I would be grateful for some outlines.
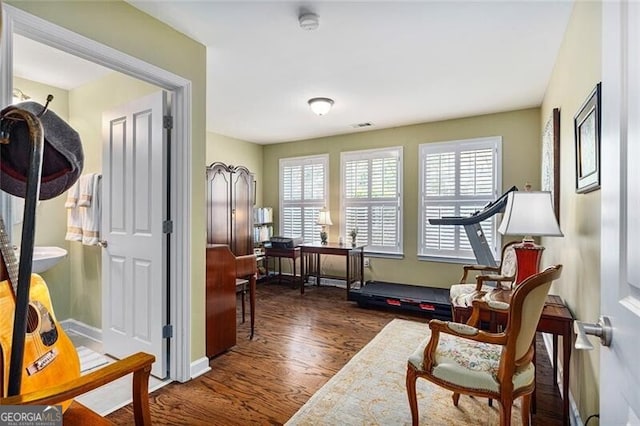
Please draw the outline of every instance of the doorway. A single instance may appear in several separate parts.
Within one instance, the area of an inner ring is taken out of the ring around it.
[[[172,92],[176,114],[174,125],[174,134],[178,143],[172,144],[171,151],[170,173],[173,178],[169,185],[171,196],[171,217],[175,218],[173,225],[173,231],[168,237],[172,250],[167,262],[169,266],[170,273],[166,280],[169,289],[169,316],[175,332],[169,341],[169,351],[172,355],[169,364],[169,377],[174,380],[185,381],[190,379],[190,311],[189,307],[190,293],[190,252],[188,246],[188,238],[191,234],[188,215],[178,215],[178,211],[188,211],[191,201],[189,186],[188,166],[191,148],[191,143],[189,127],[190,122],[191,88],[190,82],[180,77],[55,25],[8,5],[3,5],[4,24],[5,32],[2,39],[0,66],[2,77],[0,84],[0,99],[6,104],[12,91],[13,59],[13,35],[17,34],[46,45],[99,64]]]

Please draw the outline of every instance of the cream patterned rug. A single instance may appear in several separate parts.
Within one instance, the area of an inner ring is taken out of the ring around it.
[[[429,335],[427,323],[394,319],[318,391],[309,400],[285,425],[411,425],[411,416],[408,403],[405,383],[407,359],[423,339]],[[417,385],[418,403],[421,425],[499,425],[497,401],[490,408],[486,399],[461,395],[458,408],[453,405],[451,392],[422,379],[418,379]],[[514,406],[512,412],[512,424],[521,425],[519,407]]]

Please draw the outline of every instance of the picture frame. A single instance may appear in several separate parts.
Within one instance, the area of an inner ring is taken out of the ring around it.
[[[551,115],[547,121],[543,130],[542,143],[541,190],[551,192],[554,211],[557,220],[560,221],[560,108],[554,108]]]
[[[574,118],[575,156],[576,154],[576,193],[586,193],[600,189],[600,145],[601,123],[601,83],[598,83],[578,112]]]

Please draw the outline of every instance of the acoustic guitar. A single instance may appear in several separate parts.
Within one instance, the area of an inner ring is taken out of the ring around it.
[[[30,284],[27,327],[20,393],[26,393],[54,386],[80,376],[80,363],[75,347],[56,320],[46,282],[37,274],[31,274]],[[2,217],[0,217],[0,249],[9,279],[0,282],[0,348],[2,352],[2,361],[3,395],[7,395],[14,317],[16,307],[15,298],[17,293],[18,273],[18,262],[8,237]],[[63,411],[71,404],[71,400],[62,404]]]

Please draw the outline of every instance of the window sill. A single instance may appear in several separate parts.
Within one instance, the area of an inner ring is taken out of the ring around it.
[[[365,248],[364,255],[364,256],[374,258],[400,259],[404,259],[404,254],[402,253],[397,253],[379,252],[367,251]]]
[[[445,263],[464,264],[477,264],[477,260],[474,258],[447,257],[445,256],[420,255],[418,253],[417,257],[419,261],[424,261]]]

